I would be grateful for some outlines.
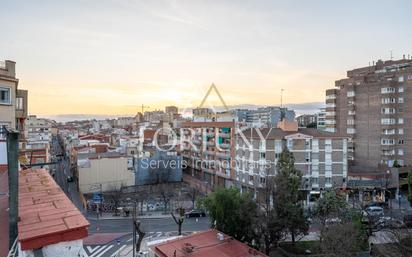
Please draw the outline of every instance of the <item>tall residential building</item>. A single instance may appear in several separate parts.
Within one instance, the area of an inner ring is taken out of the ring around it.
[[[204,187],[207,190],[214,189],[217,187],[231,187],[233,184],[234,170],[230,163],[233,159],[234,155],[234,142],[235,122],[184,122],[182,131],[183,143],[180,148],[184,163],[183,175],[183,179],[190,184],[198,186],[203,190]]]
[[[325,131],[326,129],[325,118],[326,120],[326,110],[325,108],[321,108],[319,112],[317,114],[316,112],[317,128],[318,130]]]
[[[353,152],[354,165],[368,169],[375,169],[379,167],[388,167],[408,165],[412,165],[412,145],[409,141],[412,137],[412,130],[408,128],[412,123],[412,60],[404,58],[400,60],[378,61],[371,66],[354,69],[347,72],[347,78],[342,79],[335,82],[335,88],[326,91],[326,126],[328,131],[346,133],[352,136],[353,140],[348,149]]]
[[[296,122],[281,121],[278,128],[265,128],[259,129],[251,128],[246,130],[241,134],[236,134],[235,157],[235,176],[236,185],[243,191],[253,191],[257,197],[260,190],[266,186],[266,181],[268,177],[276,175],[277,171],[277,162],[281,153],[285,147],[294,154],[295,162],[295,167],[303,172],[303,177],[301,189],[306,193],[308,201],[311,194],[319,194],[322,189],[334,187],[339,188],[345,188],[347,180],[347,138],[336,133],[323,132],[313,128],[299,128]]]
[[[270,127],[276,127],[278,123],[279,122],[283,119],[285,119],[289,121],[293,121],[295,118],[295,112],[292,110],[288,110],[287,108],[271,106],[267,106],[269,107],[265,107],[259,108],[255,110],[249,110],[247,114],[246,115],[246,122],[248,123],[266,125]]]

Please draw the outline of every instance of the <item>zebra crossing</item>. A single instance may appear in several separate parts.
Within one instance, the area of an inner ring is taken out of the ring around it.
[[[111,242],[111,243],[103,245],[85,245],[83,248],[83,257],[118,257],[131,256],[133,240],[133,234],[128,235],[123,237]],[[149,242],[158,240],[170,237],[177,236],[178,234],[175,230],[170,232],[148,232],[144,238],[144,242],[149,243]],[[190,232],[182,232],[182,235],[185,236],[192,234],[194,232]]]

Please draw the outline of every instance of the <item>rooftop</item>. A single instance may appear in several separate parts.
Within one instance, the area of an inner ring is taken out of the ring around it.
[[[181,257],[185,256],[198,257],[217,257],[215,256],[224,257],[268,257],[266,255],[218,231],[213,229],[207,231],[196,233],[189,236],[175,239],[152,246],[151,248],[159,257]],[[221,238],[218,237],[220,233]]]
[[[45,169],[28,169],[20,172],[19,179],[19,208],[18,237],[22,250],[37,249],[47,245],[58,243],[64,241],[71,241],[87,237],[89,223],[80,212],[68,198]]]

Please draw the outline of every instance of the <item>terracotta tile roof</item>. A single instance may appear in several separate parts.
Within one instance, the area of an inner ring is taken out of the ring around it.
[[[210,230],[193,234],[189,236],[172,240],[152,246],[151,249],[160,257],[182,257],[184,256],[199,257],[269,257],[268,256],[222,233],[224,237],[224,240],[219,240],[217,235],[222,232],[212,229]]]
[[[68,198],[45,169],[28,170],[20,171],[19,180],[19,209],[18,236],[22,250],[35,249],[48,245],[64,241],[71,241],[87,237],[89,223],[80,212]]]

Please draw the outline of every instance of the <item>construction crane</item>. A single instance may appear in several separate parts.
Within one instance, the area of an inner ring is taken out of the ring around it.
[[[149,106],[145,106],[143,103],[141,106],[141,113],[144,114],[144,109],[146,109],[151,108]]]

